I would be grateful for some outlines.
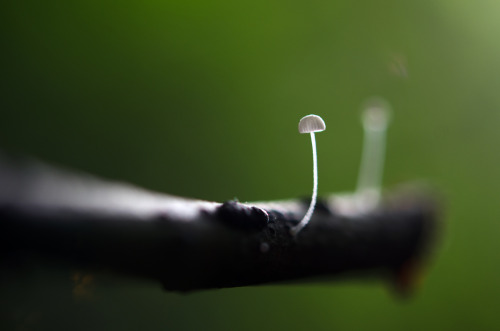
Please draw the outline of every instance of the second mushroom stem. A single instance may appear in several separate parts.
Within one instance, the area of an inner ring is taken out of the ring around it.
[[[364,112],[362,118],[362,122],[364,130],[364,141],[359,175],[357,187],[357,196],[364,209],[371,209],[376,207],[379,203],[381,195],[381,185],[385,158],[386,138],[386,131],[390,118],[390,112],[388,104],[384,101],[377,100],[377,103],[370,105]]]
[[[360,173],[357,186],[357,192],[362,193],[365,191],[370,191],[374,194],[373,198],[377,203],[380,197],[380,191],[385,155],[385,137],[386,133],[385,129],[375,129],[367,128],[365,131]]]

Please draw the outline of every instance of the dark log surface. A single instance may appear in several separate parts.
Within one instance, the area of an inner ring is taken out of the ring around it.
[[[320,199],[311,221],[297,236],[292,236],[289,229],[305,215],[309,201],[299,200],[253,203],[242,203],[235,201],[219,203],[181,198],[147,191],[127,184],[104,181],[91,176],[58,169],[36,162],[16,162],[0,157],[0,228],[1,268],[9,267],[5,261],[12,261],[28,254],[36,254],[62,264],[157,280],[168,290],[183,291],[241,286],[305,279],[320,276],[324,277],[350,275],[389,277],[400,290],[404,291],[414,266],[421,264],[435,235],[437,222],[435,203],[425,195],[400,193],[388,199],[377,209],[365,210],[357,204],[356,196],[332,196]]]

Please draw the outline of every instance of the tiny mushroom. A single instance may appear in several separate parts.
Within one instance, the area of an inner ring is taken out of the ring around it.
[[[317,160],[316,144],[315,137],[315,132],[319,132],[324,131],[326,127],[325,123],[322,118],[316,115],[307,115],[300,120],[298,128],[300,133],[310,133],[312,146],[313,158],[313,177],[314,181],[313,190],[312,196],[309,208],[303,218],[296,226],[292,227],[291,232],[292,235],[296,235],[307,225],[311,218],[315,207],[317,196],[318,179]]]
[[[379,203],[381,194],[381,185],[385,155],[385,149],[386,131],[390,121],[391,113],[389,104],[384,99],[378,98],[372,98],[366,104],[361,118],[364,131],[364,141],[358,183],[356,192],[362,209],[367,210],[377,207]]]

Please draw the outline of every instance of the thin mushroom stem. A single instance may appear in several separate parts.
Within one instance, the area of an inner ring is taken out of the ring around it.
[[[313,214],[317,198],[318,182],[318,173],[316,144],[315,137],[315,132],[310,133],[311,138],[313,158],[313,189],[311,201],[308,209],[306,213],[300,222],[294,227],[293,227],[291,231],[293,235],[297,234],[307,225],[311,218]]]
[[[380,189],[385,158],[385,148],[386,130],[372,130],[368,129],[365,132],[360,171],[357,187],[357,192],[361,194],[361,193],[369,191],[373,193],[374,199],[378,202],[380,195]]]
[[[370,209],[375,207],[380,203],[381,195],[381,188],[385,158],[386,144],[386,135],[388,120],[388,112],[387,107],[384,107],[379,105],[368,108],[363,117],[364,139],[360,169],[356,192],[359,197],[361,202],[365,208]]]

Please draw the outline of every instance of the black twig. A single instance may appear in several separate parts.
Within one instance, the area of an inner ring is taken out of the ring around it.
[[[0,228],[2,261],[26,254],[36,254],[74,266],[108,270],[118,273],[158,280],[169,290],[180,291],[241,286],[296,280],[319,276],[333,276],[357,274],[363,276],[388,276],[402,291],[407,288],[411,268],[420,263],[436,229],[436,208],[430,199],[415,194],[397,194],[375,210],[360,210],[356,205],[356,197],[331,196],[320,200],[310,223],[296,236],[290,235],[290,228],[298,222],[306,212],[308,201],[295,200],[257,203],[242,203],[235,201],[219,203],[188,199],[150,192],[125,184],[103,181],[91,176],[64,171],[33,162],[21,164],[0,159]]]

